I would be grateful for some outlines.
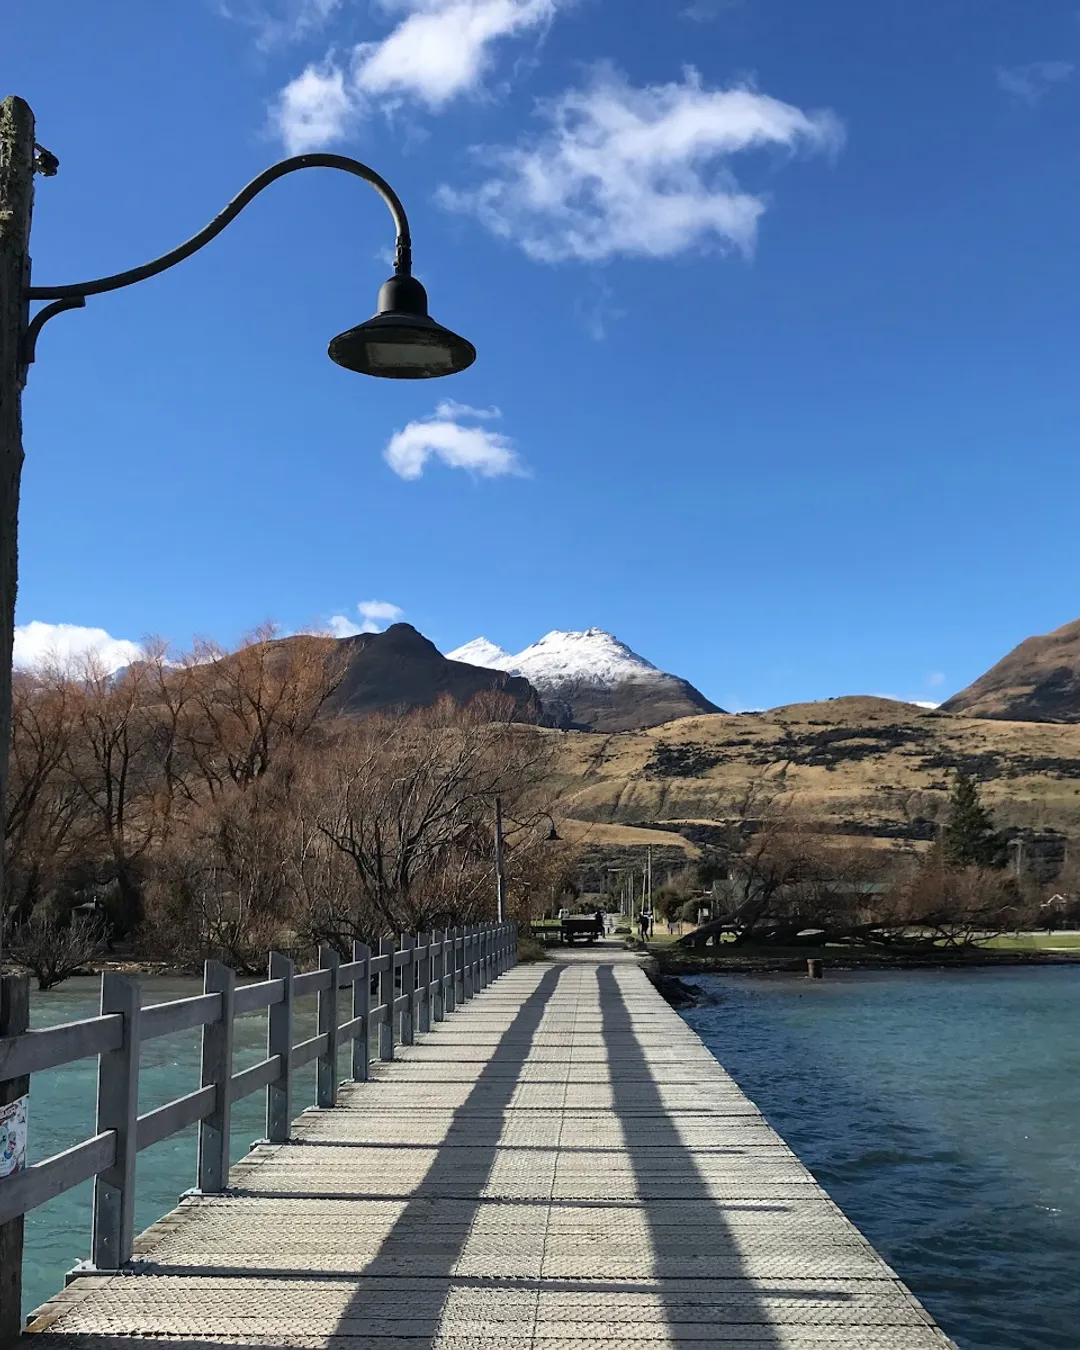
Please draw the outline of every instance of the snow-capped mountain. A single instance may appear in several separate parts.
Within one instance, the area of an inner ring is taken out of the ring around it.
[[[483,637],[479,637],[450,653],[446,654],[446,659],[486,668],[501,670],[509,670],[513,659],[510,654],[494,643]]]
[[[546,709],[561,726],[608,731],[627,730],[660,724],[680,717],[721,711],[684,680],[662,671],[607,631],[594,627],[582,632],[553,631],[514,656],[482,636],[448,654],[448,659],[525,677],[540,693]]]

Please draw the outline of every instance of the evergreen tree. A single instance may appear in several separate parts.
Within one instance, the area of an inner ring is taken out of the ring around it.
[[[957,770],[951,798],[949,818],[941,840],[942,855],[947,865],[958,868],[970,866],[994,867],[1003,865],[1004,855],[1001,838],[995,830],[991,814],[981,803],[977,781],[972,777]]]

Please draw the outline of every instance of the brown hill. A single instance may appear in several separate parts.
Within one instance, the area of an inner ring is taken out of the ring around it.
[[[975,776],[1000,825],[1080,835],[1080,727],[951,716],[880,698],[856,697],[782,707],[764,713],[694,717],[644,731],[614,735],[547,733],[560,737],[555,780],[561,811],[569,820],[613,827],[657,827],[680,831],[693,842],[708,843],[711,829],[737,815],[749,785],[764,782],[803,817],[832,834],[904,848],[925,848],[946,814],[952,772],[958,768]]]
[[[1080,619],[1049,634],[1026,639],[982,676],[943,704],[943,711],[973,717],[1040,722],[1080,722]]]
[[[678,719],[722,711],[684,679],[665,675],[662,679],[644,680],[628,680],[609,686],[582,681],[566,682],[542,692],[544,708],[557,726],[567,729],[607,732],[631,731],[661,725]]]
[[[525,678],[446,659],[433,644],[409,624],[398,623],[381,633],[363,634],[338,640],[333,646],[346,657],[345,673],[327,706],[329,711],[357,716],[382,709],[427,707],[446,693],[462,704],[483,691],[499,691],[514,698],[520,720],[536,722],[542,716],[542,705],[536,692]]]

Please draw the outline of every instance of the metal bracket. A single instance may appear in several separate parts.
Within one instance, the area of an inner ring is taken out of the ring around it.
[[[85,307],[85,296],[74,296],[55,301],[43,307],[29,322],[23,335],[22,354],[23,382],[28,367],[35,362],[36,355],[36,342],[42,328],[49,319],[64,311]]]
[[[95,1265],[92,1260],[82,1260],[71,1269],[65,1273],[65,1288],[75,1280],[90,1276],[110,1278],[120,1275],[137,1275],[146,1273],[154,1268],[154,1263],[137,1260],[130,1261],[118,1270],[104,1269]]]

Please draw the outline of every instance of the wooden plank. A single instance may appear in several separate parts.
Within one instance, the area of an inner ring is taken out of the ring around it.
[[[62,1152],[45,1159],[10,1177],[0,1180],[0,1225],[8,1226],[14,1218],[28,1212],[112,1166],[115,1160],[116,1132],[108,1131],[83,1141]],[[4,1285],[5,1296],[13,1296]],[[18,1308],[20,1299],[13,1305]]]
[[[389,955],[383,954],[371,956],[370,972],[373,977],[384,972],[390,967],[390,959]]]
[[[140,1020],[140,1041],[144,1042],[166,1035],[191,1029],[221,1019],[221,996],[216,992],[149,1006],[142,1009]]]
[[[322,1033],[296,1045],[292,1050],[290,1056],[291,1066],[293,1070],[301,1067],[315,1059],[325,1052],[328,1041],[327,1033]]]
[[[137,1118],[136,1149],[141,1151],[201,1121],[214,1110],[217,1089],[213,1084],[176,1099]]]
[[[122,1017],[110,1015],[77,1021],[0,1039],[0,1083],[117,1049],[121,1042],[123,1031]],[[0,1105],[13,1098],[5,1099],[0,1088]]]
[[[21,1327],[22,1270],[24,1229],[23,1213],[28,1206],[14,1209],[7,1221],[0,1219],[0,1346],[12,1345],[18,1337]],[[0,977],[0,1055],[10,1063],[15,1057],[9,1046],[24,1039],[29,1025],[29,978],[26,974]],[[30,1080],[28,1074],[17,1075],[9,1074],[0,1085],[0,1105],[9,1105],[29,1093]],[[17,1176],[0,1180],[0,1197],[21,1179]]]
[[[354,986],[355,981],[362,976],[362,962],[355,959],[349,962],[341,964],[338,969],[338,989]],[[354,951],[358,944],[354,944]]]
[[[279,1004],[284,996],[284,985],[282,980],[272,978],[265,981],[237,987],[234,996],[234,1014],[238,1016]]]
[[[315,970],[301,975],[295,976],[293,982],[293,998],[297,998],[316,994],[329,987],[331,976],[329,970]]]
[[[244,1098],[252,1093],[268,1086],[280,1077],[282,1065],[282,1056],[275,1055],[264,1060],[255,1065],[232,1075],[232,1099],[233,1103]]]

